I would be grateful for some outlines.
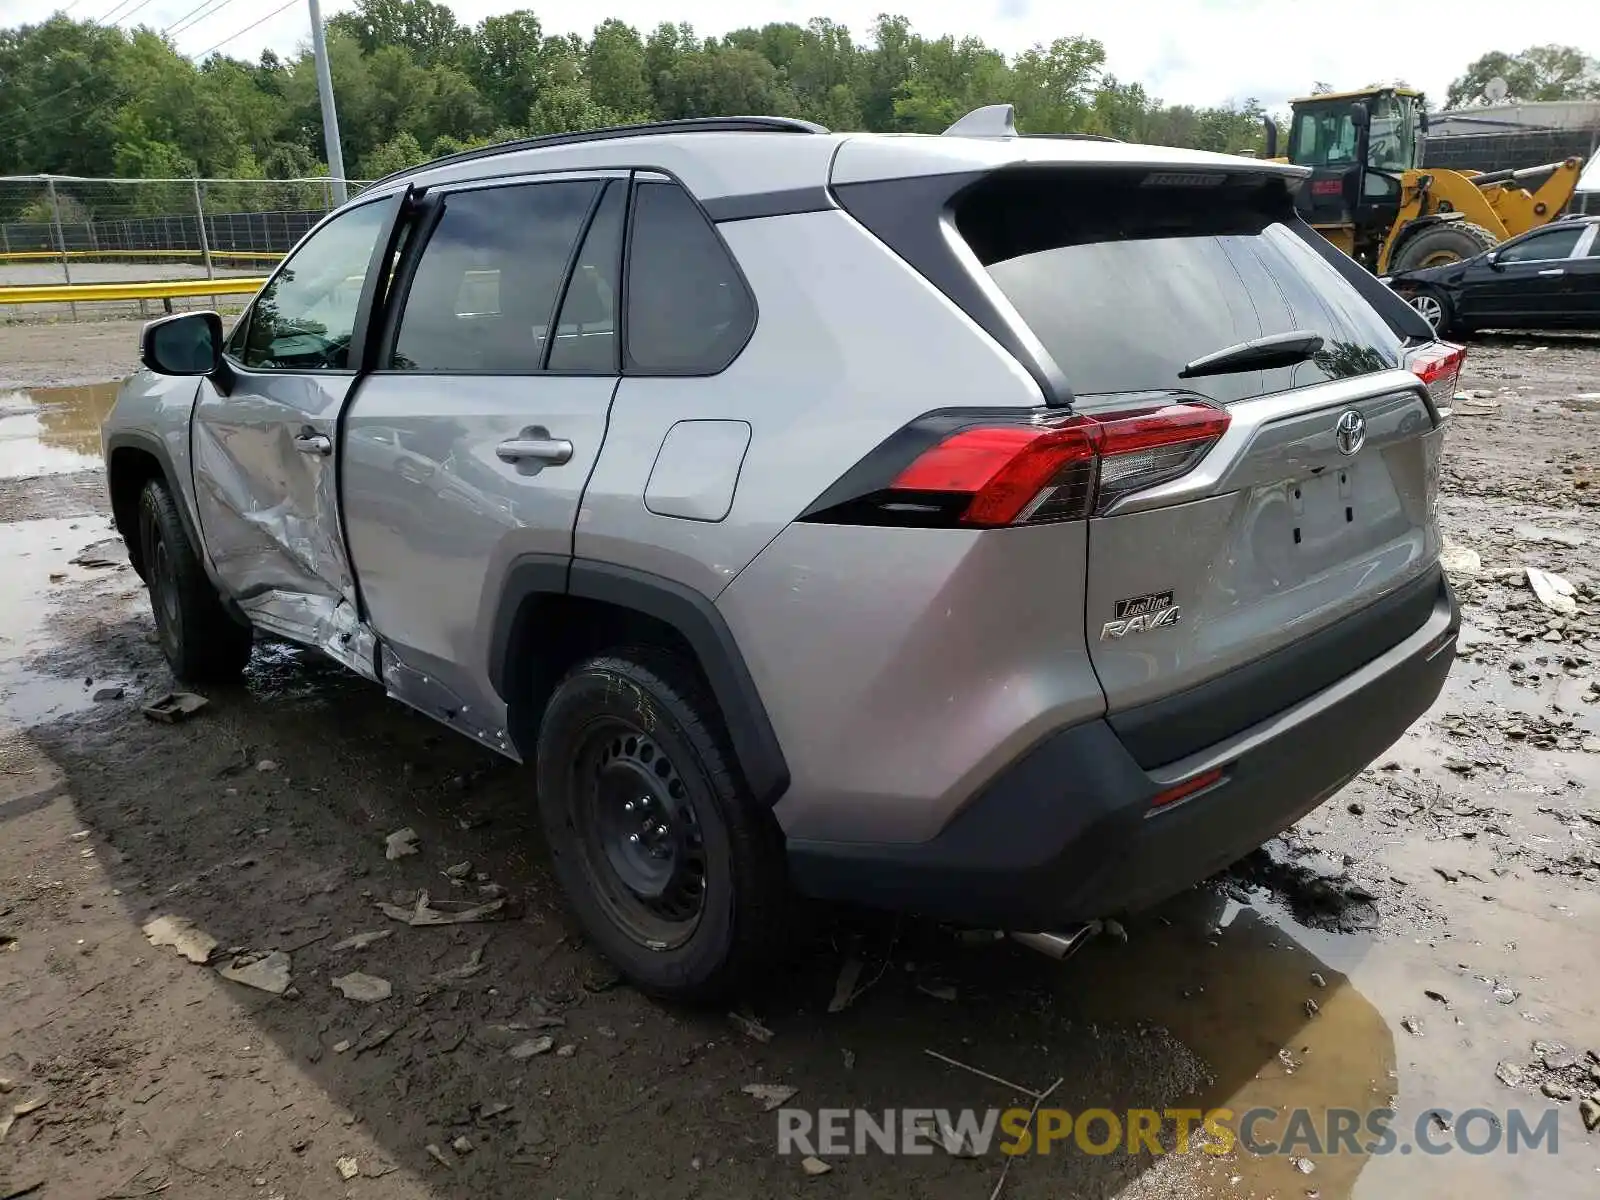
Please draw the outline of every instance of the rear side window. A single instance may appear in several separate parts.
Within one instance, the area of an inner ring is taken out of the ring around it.
[[[444,211],[422,251],[400,317],[390,369],[441,372],[525,373],[539,371],[562,280],[600,184],[592,181],[564,181],[499,187],[451,194],[444,198]]]
[[[1092,394],[1177,389],[1203,393],[1223,403],[1398,366],[1400,340],[1375,310],[1288,225],[1292,208],[1278,185],[1149,185],[1141,172],[1002,171],[972,190],[957,209],[957,227],[988,273],[1062,370],[1075,393]],[[1294,330],[1321,334],[1325,345],[1314,358],[1294,365],[1186,379],[1179,377],[1188,362],[1251,339]]]
[[[1504,248],[1497,257],[1499,262],[1504,263],[1564,259],[1571,255],[1584,231],[1580,224],[1568,228],[1542,232],[1514,245]]]
[[[628,257],[625,367],[631,372],[650,374],[711,374],[725,368],[744,346],[754,328],[755,306],[741,276],[711,224],[682,189],[671,183],[646,182],[636,186]]]

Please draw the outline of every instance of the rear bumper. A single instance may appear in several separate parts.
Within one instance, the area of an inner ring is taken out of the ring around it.
[[[911,911],[978,926],[1030,930],[1049,929],[1155,903],[1230,865],[1324,801],[1392,744],[1438,695],[1453,660],[1460,613],[1443,576],[1433,574],[1433,603],[1421,625],[1347,675],[1242,732],[1156,770],[1144,770],[1107,720],[1096,720],[1053,734],[996,778],[935,838],[916,844],[870,844],[789,840],[791,876],[804,895]],[[1220,767],[1221,781],[1168,807],[1151,810],[1153,797],[1183,780]]]

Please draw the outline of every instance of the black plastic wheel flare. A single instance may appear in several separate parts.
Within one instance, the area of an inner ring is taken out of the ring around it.
[[[686,785],[661,747],[643,730],[621,718],[607,718],[591,727],[576,758],[574,822],[607,913],[640,944],[660,951],[686,942],[696,928],[705,905],[706,855],[701,831]]]

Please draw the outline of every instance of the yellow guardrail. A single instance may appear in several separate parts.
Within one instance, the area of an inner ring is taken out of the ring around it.
[[[70,250],[65,253],[67,260],[179,258],[202,260],[207,252],[195,249],[160,249],[156,250]],[[0,251],[0,262],[60,262],[63,256],[60,251]],[[211,250],[211,259],[227,259],[275,263],[284,257],[284,252],[270,252]]]
[[[0,286],[0,305],[15,304],[164,299],[199,296],[253,294],[267,282],[265,276],[145,282],[118,282],[48,285]]]

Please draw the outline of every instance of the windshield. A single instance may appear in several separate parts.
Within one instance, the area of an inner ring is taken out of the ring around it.
[[[1346,99],[1297,105],[1289,154],[1294,164],[1314,167],[1347,167],[1355,165],[1357,149],[1357,127],[1351,116],[1352,101]],[[1396,175],[1416,165],[1416,98],[1387,93],[1369,97],[1366,101],[1371,119],[1368,167]]]
[[[1151,187],[1113,172],[1059,171],[1048,174],[995,179],[975,189],[958,209],[957,226],[989,274],[1081,395],[1178,389],[1197,390],[1222,403],[1394,367],[1398,362],[1398,337],[1345,279],[1289,226],[1288,196],[1270,202],[1255,190],[1232,187]],[[1255,338],[1291,332],[1319,334],[1323,348],[1303,362],[1188,379],[1181,375],[1188,362]]]

